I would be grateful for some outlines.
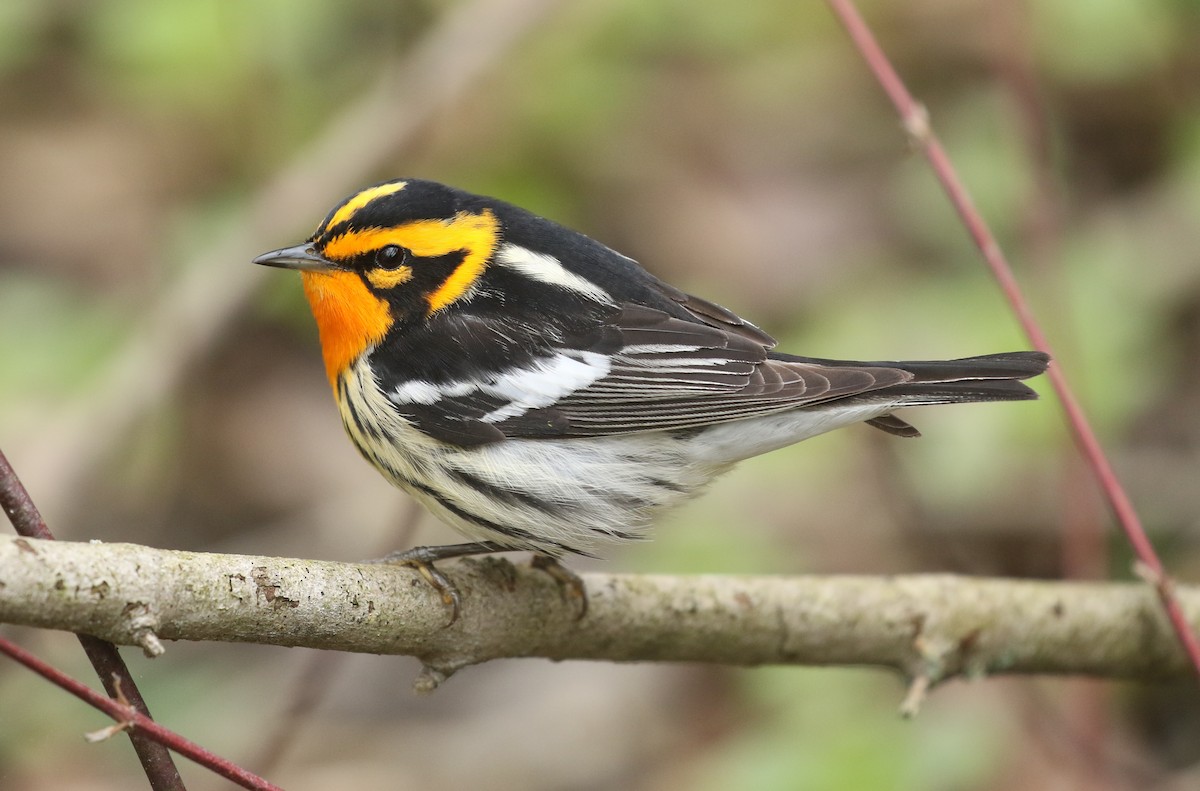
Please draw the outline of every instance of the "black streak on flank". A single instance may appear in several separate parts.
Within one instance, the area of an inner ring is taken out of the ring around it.
[[[350,418],[356,428],[372,440],[380,441],[384,439],[383,434],[375,424],[363,420],[353,399],[347,396],[345,381],[343,378],[339,383],[340,399],[345,405]]]
[[[562,510],[564,506],[543,500],[525,491],[502,487],[487,481],[471,473],[455,469],[447,469],[449,473],[459,481],[493,499],[504,501],[511,504],[527,506],[546,513]]]
[[[418,491],[428,495],[433,498],[448,511],[457,516],[481,527],[509,537],[535,545],[544,544],[549,544],[563,551],[588,556],[588,553],[573,549],[558,542],[537,537],[527,531],[498,523],[488,520],[471,513],[447,498],[440,492],[424,484],[405,479],[404,483]]]

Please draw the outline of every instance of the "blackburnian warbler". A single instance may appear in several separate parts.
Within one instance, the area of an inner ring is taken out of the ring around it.
[[[413,496],[472,543],[412,549],[391,559],[418,567],[458,612],[457,593],[432,562],[455,556],[524,549],[554,561],[570,553],[588,555],[604,544],[641,537],[653,515],[686,500],[737,462],[858,421],[906,438],[919,435],[895,410],[915,405],[1035,399],[1022,380],[1044,372],[1049,358],[1040,352],[1015,352],[944,361],[860,362],[809,358],[777,352],[772,337],[718,304],[686,294],[654,277],[632,260],[597,241],[507,203],[419,179],[391,181],[359,191],[336,206],[305,243],[263,254],[254,263],[299,270],[319,331],[325,366],[346,430],[362,454],[390,481]]]

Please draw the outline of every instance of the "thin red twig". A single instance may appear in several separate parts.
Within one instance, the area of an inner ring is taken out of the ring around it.
[[[116,697],[119,693],[147,718],[151,716],[148,706],[115,645],[90,635],[78,634],[77,638],[110,696]],[[50,540],[54,537],[29,494],[4,454],[0,450],[0,503],[18,534],[27,537]],[[187,791],[169,750],[140,732],[131,731],[129,737],[153,791]]]
[[[1034,348],[1050,353],[1050,346],[1028,303],[1024,298],[1011,269],[997,242],[979,213],[935,134],[931,130],[925,109],[915,101],[885,55],[851,0],[827,0],[896,108],[906,129],[928,159],[938,179],[978,247]],[[1054,365],[1048,369],[1048,376],[1063,408],[1076,443],[1089,464],[1148,579],[1154,586],[1174,629],[1194,668],[1200,675],[1200,644],[1173,593],[1172,584],[1143,527],[1137,514],[1072,391],[1060,366]]]
[[[55,684],[109,715],[120,725],[143,732],[156,741],[183,755],[244,788],[266,791],[280,791],[279,787],[210,752],[149,718],[130,705],[102,695],[10,642],[0,637],[0,651]]]

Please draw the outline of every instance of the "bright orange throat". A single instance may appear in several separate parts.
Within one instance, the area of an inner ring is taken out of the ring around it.
[[[350,272],[336,271],[332,272],[301,272],[304,290],[317,324],[327,376],[336,393],[338,377],[361,355],[384,337],[393,322],[387,304],[369,291],[358,275]]]

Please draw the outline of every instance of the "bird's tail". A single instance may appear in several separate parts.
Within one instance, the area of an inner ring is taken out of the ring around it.
[[[898,368],[913,374],[914,378],[907,382],[873,391],[872,396],[896,397],[902,407],[952,403],[1028,400],[1037,398],[1037,393],[1020,381],[1044,373],[1050,361],[1049,355],[1041,352],[1022,351],[940,361],[868,362],[846,362],[831,360],[812,360],[825,365]],[[919,430],[891,414],[867,421],[870,425],[898,436],[919,437]]]
[[[895,367],[912,373],[915,379],[880,391],[893,395],[927,396],[932,404],[963,401],[1023,400],[1037,398],[1036,393],[1020,381],[1044,373],[1050,357],[1043,352],[1012,352],[943,361],[927,361],[884,363],[887,367]]]

